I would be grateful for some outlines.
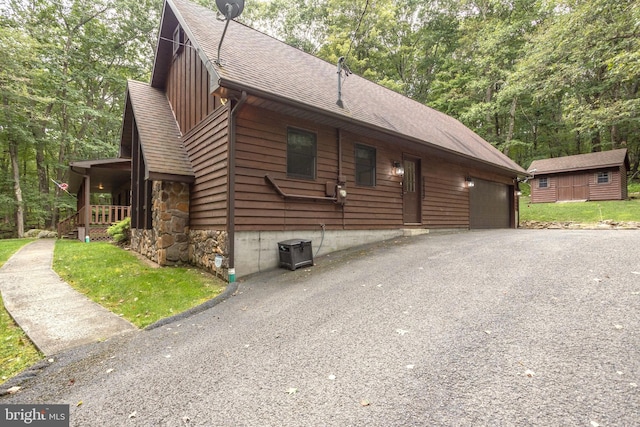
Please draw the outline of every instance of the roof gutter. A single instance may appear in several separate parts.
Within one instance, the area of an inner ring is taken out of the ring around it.
[[[494,167],[517,176],[527,176],[526,170],[521,171],[504,166],[484,160],[453,150],[413,137],[407,135],[395,133],[385,128],[368,123],[346,117],[342,114],[335,112],[311,106],[288,98],[278,97],[268,92],[259,89],[246,87],[238,83],[220,78],[213,87],[217,86],[217,90],[214,90],[219,96],[226,97],[226,93],[235,91],[242,92],[250,91],[252,95],[300,109],[327,116],[345,122],[349,122],[391,136],[400,137],[412,142],[462,157]]]
[[[229,271],[235,268],[235,173],[236,169],[235,165],[236,149],[236,115],[247,99],[247,95],[246,91],[242,91],[240,98],[236,100],[230,111],[228,123],[228,173],[228,199],[227,222],[227,231],[228,237],[227,241],[228,259],[228,267]],[[229,282],[235,281],[235,274],[229,273]]]

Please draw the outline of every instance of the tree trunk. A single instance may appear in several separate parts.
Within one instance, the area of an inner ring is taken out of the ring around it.
[[[610,133],[612,148],[613,149],[615,149],[619,147],[619,139],[618,128],[615,124],[611,126]]]
[[[51,212],[51,205],[49,195],[50,193],[48,175],[45,162],[44,144],[41,142],[36,142],[36,166],[38,178],[38,185],[39,191],[44,200],[44,207],[47,212]],[[50,215],[45,220],[45,228],[50,228],[52,225]]]
[[[16,141],[9,141],[9,148],[12,172],[12,176],[14,184],[14,191],[16,202],[16,210],[15,219],[18,238],[24,238],[24,206],[20,181],[19,165],[18,158],[18,149]]]
[[[512,103],[509,114],[509,124],[504,147],[503,149],[503,153],[508,156],[510,149],[510,143],[513,137],[515,125],[515,116],[517,105],[517,97],[513,97]]]

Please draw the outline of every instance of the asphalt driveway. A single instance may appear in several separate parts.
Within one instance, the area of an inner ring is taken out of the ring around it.
[[[151,331],[120,337],[60,354],[16,394],[0,398],[0,403],[70,403],[72,426],[614,426],[639,426],[640,420],[640,231],[501,230],[431,235],[396,240],[318,259],[315,267],[290,272],[285,269],[264,273],[241,282],[236,295],[208,311]]]

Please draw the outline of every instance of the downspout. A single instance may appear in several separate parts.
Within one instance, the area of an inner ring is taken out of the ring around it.
[[[337,128],[337,138],[338,160],[338,171],[337,184],[343,187],[346,183],[346,178],[343,174],[343,145],[342,132],[341,128]],[[343,203],[342,208],[342,224],[344,230],[346,227],[345,208]]]
[[[229,117],[228,146],[228,201],[229,199],[227,214],[227,231],[228,267],[229,271],[234,273],[229,273],[229,282],[235,281],[235,170],[236,154],[235,150],[236,140],[236,114],[246,101],[247,97],[247,92],[243,90],[240,98],[231,109]]]

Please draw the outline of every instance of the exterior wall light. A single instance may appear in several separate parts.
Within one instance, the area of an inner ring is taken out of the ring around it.
[[[394,161],[393,164],[392,174],[395,176],[402,177],[404,176],[404,168],[400,162],[396,161]]]
[[[466,177],[465,180],[465,184],[467,188],[471,188],[475,186],[475,184],[472,178],[470,177]]]
[[[518,190],[517,192],[516,190],[516,196],[520,197],[521,195],[522,197],[522,191]]]

